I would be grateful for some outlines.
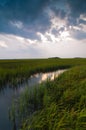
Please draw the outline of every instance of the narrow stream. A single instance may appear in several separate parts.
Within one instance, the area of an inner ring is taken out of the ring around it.
[[[9,109],[14,98],[16,98],[20,95],[23,90],[24,92],[25,86],[29,86],[30,87],[40,83],[47,80],[49,78],[51,80],[55,79],[53,78],[55,77],[59,77],[57,76],[65,71],[66,70],[57,70],[59,71],[44,73],[39,73],[34,75],[29,78],[27,82],[24,83],[17,88],[13,89],[12,87],[6,86],[0,93],[0,130],[13,130],[12,126],[13,128],[13,124],[12,123],[9,119]]]

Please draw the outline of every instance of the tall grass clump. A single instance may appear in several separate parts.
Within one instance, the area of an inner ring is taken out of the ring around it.
[[[65,72],[53,81],[48,81],[42,84],[37,86],[30,90],[31,89],[26,89],[26,91],[20,96],[16,109],[16,119],[19,119],[19,125],[21,130],[86,130],[86,66],[79,66],[68,70],[68,71]]]
[[[28,89],[28,86],[26,87],[24,93],[23,91],[20,97],[19,97],[17,101],[14,101],[10,111],[10,118],[13,122],[13,119],[15,119],[17,120],[18,123],[19,121],[20,127],[22,123],[23,125],[24,120],[28,118],[28,116],[31,117],[33,113],[35,113],[37,111],[41,110],[44,106],[44,105],[48,104],[46,103],[48,102],[44,103],[47,97],[46,96],[47,92],[46,92],[47,90],[44,83],[43,84],[34,86],[35,87],[30,88],[30,86]]]

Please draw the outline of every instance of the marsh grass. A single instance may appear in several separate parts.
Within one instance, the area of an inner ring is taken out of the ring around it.
[[[18,101],[17,107],[16,109],[17,115],[17,119],[19,119],[19,124],[23,124],[19,126],[21,126],[21,130],[85,130],[86,128],[86,66],[78,66],[80,67],[75,67],[67,71],[62,74],[57,78],[56,77],[54,81],[48,81],[35,87],[32,88],[34,89],[26,89],[20,97]]]
[[[21,83],[28,79],[31,75],[36,74],[34,73],[47,72],[52,71],[60,69],[64,69],[76,66],[78,65],[78,66],[82,65],[86,65],[86,59],[78,59],[80,58],[72,59],[56,59],[50,58],[52,59],[37,59],[21,60],[0,60],[0,89],[8,83],[9,84],[16,86],[16,85]]]

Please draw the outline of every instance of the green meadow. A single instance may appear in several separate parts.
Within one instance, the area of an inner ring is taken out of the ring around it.
[[[42,83],[31,88],[26,88],[26,89],[21,95],[16,102],[13,103],[10,113],[10,117],[12,121],[13,121],[17,120],[19,125],[19,130],[86,130],[86,59],[76,58],[74,59],[53,59],[23,60],[4,61],[0,61],[0,64],[1,72],[3,72],[3,82],[8,81],[12,82],[13,78],[16,83],[16,80],[21,79],[27,78],[31,75],[35,73],[50,71],[61,69],[67,69],[67,71],[66,71],[57,78],[56,78],[52,81],[48,80],[43,83]],[[10,78],[6,79],[6,76],[9,77],[5,74],[8,74]]]

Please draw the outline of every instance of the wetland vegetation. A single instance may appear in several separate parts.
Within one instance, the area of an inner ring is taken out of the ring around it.
[[[68,69],[67,71],[62,74],[57,78],[56,78],[52,81],[48,80],[40,84],[33,87],[29,87],[27,86],[26,88],[14,102],[11,108],[10,112],[10,116],[11,120],[17,124],[17,129],[20,130],[85,130],[86,128],[86,59],[84,58],[64,59],[54,58],[50,58],[48,59],[40,59],[20,60],[0,60],[0,88],[4,88],[6,86],[3,84],[10,84],[14,86],[15,86],[19,83],[20,84],[26,80],[32,75],[36,73],[45,72],[50,72],[55,70],[64,69]]]
[[[15,108],[15,117],[19,123],[21,130],[85,130],[86,128],[86,66],[81,66],[79,67],[75,67],[67,71],[62,74],[57,78],[54,79],[54,81],[51,81],[47,80],[46,82],[34,87],[33,89],[28,88],[22,93],[17,102],[18,103],[14,103],[15,105],[12,109],[14,110]]]
[[[82,58],[70,59],[59,59],[51,58],[49,59],[37,59],[21,60],[0,60],[0,88],[5,84],[9,83],[10,84],[14,85],[14,86],[18,84],[18,83],[22,83],[23,81],[27,79],[32,75],[36,73],[44,72],[55,71],[53,70],[64,69],[69,68],[75,66],[85,65],[86,63],[86,59]]]

